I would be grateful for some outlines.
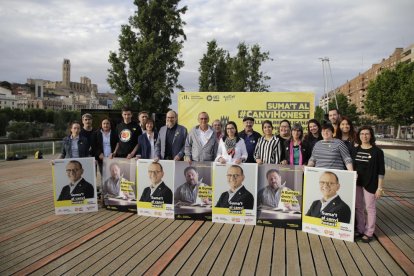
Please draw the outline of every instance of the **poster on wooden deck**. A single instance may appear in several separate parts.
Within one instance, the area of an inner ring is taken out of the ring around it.
[[[96,179],[95,162],[94,158],[72,158],[70,159],[58,159],[54,160],[52,167],[55,212],[57,215],[66,214],[81,213],[98,211],[96,184]]]
[[[175,219],[211,220],[212,212],[212,162],[192,162],[191,165],[187,162],[180,161],[175,163],[174,199]]]
[[[302,194],[303,172],[303,166],[288,166],[273,164],[263,164],[258,167],[258,185],[257,208],[257,225],[279,227],[300,230],[302,227]]]
[[[221,164],[214,161],[213,170],[213,196],[212,221],[215,222],[237,224],[256,225],[256,207],[257,171],[257,164],[242,164],[238,165],[234,164]]]
[[[106,157],[103,162],[102,185],[102,190],[103,204],[106,209],[121,211],[127,211],[136,212],[137,208],[137,203],[136,199],[137,195],[136,182],[136,159],[116,158],[110,159]]]
[[[138,201],[137,205],[138,209],[138,215],[149,216],[174,219],[174,206],[173,202],[174,198],[173,194],[174,186],[175,165],[175,161],[169,160],[162,160],[155,162],[151,159],[139,159],[137,163],[138,197]]]
[[[305,167],[303,202],[303,207],[302,230],[306,232],[343,240],[350,241],[354,240],[355,195],[356,179],[356,172],[352,171],[317,168]]]

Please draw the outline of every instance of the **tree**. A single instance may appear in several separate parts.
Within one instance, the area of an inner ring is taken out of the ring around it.
[[[135,109],[153,112],[165,112],[171,103],[171,95],[175,88],[183,89],[178,83],[179,69],[183,67],[184,63],[181,59],[181,49],[186,38],[183,29],[184,23],[180,16],[186,12],[187,7],[179,8],[177,7],[180,0],[135,0],[134,3],[139,10],[129,18],[129,24],[122,25],[119,37],[119,48],[118,53],[110,52],[109,63],[113,66],[109,70],[107,81],[116,94],[122,98],[117,105],[128,105]]]
[[[314,119],[318,120],[321,124],[325,119],[325,113],[323,109],[321,107],[317,106],[316,106],[314,114]]]
[[[262,52],[258,43],[250,47],[243,42],[237,46],[238,51],[235,57],[230,57],[228,51],[218,47],[217,42],[213,40],[207,43],[207,52],[200,61],[200,65],[199,70],[200,74],[199,81],[199,91],[212,91],[255,92],[267,91],[268,86],[264,83],[271,78],[264,74],[260,69],[263,62],[271,59],[268,52]]]
[[[414,62],[409,63],[402,63],[398,64],[395,70],[385,70],[374,80],[368,85],[368,91],[365,106],[367,113],[374,115],[383,120],[388,120],[395,125],[404,125],[414,123]]]
[[[229,53],[223,49],[218,47],[216,40],[213,40],[207,43],[207,52],[200,61],[200,65],[199,70],[200,74],[199,79],[199,92],[216,91],[229,91],[230,87]]]
[[[357,107],[353,104],[349,104],[348,100],[346,96],[342,94],[337,94],[336,97],[340,114],[348,117],[354,124],[355,125],[359,125],[359,115],[360,115],[357,111]],[[334,97],[329,103],[329,109],[333,109],[336,108],[336,105]]]

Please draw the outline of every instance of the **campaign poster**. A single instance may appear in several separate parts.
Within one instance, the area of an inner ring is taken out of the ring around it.
[[[256,225],[256,208],[257,168],[257,164],[242,164],[238,165],[234,164],[221,164],[214,161],[213,170],[213,196],[212,221],[215,222],[237,224]]]
[[[111,159],[105,158],[103,162],[102,187],[102,191],[103,203],[106,209],[121,211],[125,211],[136,212],[137,207],[136,170],[136,159],[115,158]]]
[[[299,123],[306,129],[308,120],[313,118],[314,110],[314,93],[310,92],[207,92],[203,93],[193,92],[180,92],[178,95],[178,111],[180,124],[184,126],[189,130],[197,123],[197,115],[201,110],[209,113],[210,123],[217,118],[224,125],[229,121],[233,121],[239,126],[243,125],[243,118],[248,117],[254,118],[256,125],[260,127],[263,121],[270,120],[274,126],[279,125],[280,121],[286,119],[292,123],[290,124]]]
[[[212,162],[192,162],[191,165],[187,162],[180,161],[175,163],[174,200],[175,219],[211,220],[212,212]]]
[[[354,240],[355,195],[356,179],[356,172],[352,171],[305,167],[302,229],[305,233],[306,232],[343,240],[350,241]]]
[[[138,215],[149,216],[174,219],[174,206],[173,202],[174,198],[173,194],[174,186],[175,165],[175,161],[169,160],[162,160],[155,162],[151,159],[139,159],[137,162],[138,196]]]
[[[258,183],[257,206],[257,225],[285,228],[300,230],[302,226],[302,210],[303,166],[288,166],[272,164],[263,164],[258,167]]]
[[[56,159],[52,166],[52,170],[54,193],[54,198],[55,212],[57,215],[66,214],[81,213],[98,211],[97,197],[96,180],[95,162],[94,158],[72,158],[70,159]]]

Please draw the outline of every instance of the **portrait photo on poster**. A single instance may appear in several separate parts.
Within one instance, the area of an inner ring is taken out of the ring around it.
[[[258,210],[268,210],[298,213],[301,213],[302,197],[302,180],[303,171],[301,167],[297,166],[293,166],[272,164],[264,164],[258,167],[258,194],[257,203]]]
[[[139,159],[137,163],[138,169],[138,200],[141,202],[149,202],[162,204],[173,204],[174,175],[174,161],[161,160],[155,163],[152,159]]]
[[[105,158],[103,162],[102,190],[102,195],[104,199],[104,203],[111,205],[123,204],[123,201],[136,201],[137,194],[136,187],[136,161],[132,159],[118,158],[108,159],[110,158]],[[130,203],[133,205],[136,203]]]
[[[325,219],[324,223],[326,224],[330,221],[350,224],[354,215],[355,195],[355,184],[356,176],[355,172],[351,172],[343,170],[334,170],[318,168],[312,168],[306,167],[305,170],[304,204],[303,209],[304,215],[312,217],[324,217]]]
[[[71,200],[72,203],[81,202],[85,199],[96,199],[96,181],[95,164],[93,158],[72,158],[70,159],[60,159],[54,161],[55,196],[57,201]]]
[[[215,177],[214,182],[214,199],[213,206],[221,208],[238,208],[243,209],[256,210],[255,201],[257,177],[257,164],[242,164],[238,165],[234,164],[220,164],[216,162],[214,164],[214,173]]]
[[[192,162],[190,166],[189,162],[179,161],[174,164],[175,165],[174,198],[174,204],[179,206],[192,205],[211,205],[212,194],[211,167],[211,162]]]

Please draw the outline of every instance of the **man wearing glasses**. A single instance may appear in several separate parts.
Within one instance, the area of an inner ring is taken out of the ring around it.
[[[245,178],[243,170],[240,166],[236,165],[231,165],[227,171],[227,179],[229,187],[229,190],[221,194],[221,195],[215,207],[231,208],[253,209],[254,203],[254,198],[252,194],[244,187],[243,182]]]
[[[162,127],[159,132],[159,136],[156,142],[155,147],[155,160],[158,161],[159,159],[164,160],[169,160],[182,161],[184,156],[184,152],[185,140],[187,136],[187,129],[183,126],[177,124],[177,114],[174,110],[169,110],[166,115],[166,125]]]
[[[172,204],[173,199],[173,195],[171,189],[166,186],[162,179],[164,175],[163,168],[160,163],[156,162],[152,162],[148,168],[148,175],[151,183],[150,186],[145,188],[142,195],[140,199],[141,202],[150,202],[159,205],[161,202],[165,204]]]
[[[64,186],[59,196],[58,201],[69,200],[83,201],[83,199],[88,198],[94,198],[94,186],[81,177],[84,171],[80,162],[75,160],[72,160],[67,163],[66,168],[66,172],[68,177],[70,181],[69,185]]]
[[[308,211],[306,215],[307,216],[322,218],[323,221],[331,222],[334,221],[346,223],[350,223],[351,211],[349,207],[340,197],[337,192],[340,188],[340,184],[337,176],[335,173],[327,171],[323,173],[320,177],[319,182],[320,190],[322,194],[322,199],[314,201]]]
[[[189,162],[194,161],[214,161],[217,151],[218,145],[215,132],[209,124],[209,117],[207,112],[201,112],[198,116],[199,125],[193,128],[189,133],[186,140],[185,145],[185,156],[184,160]]]

